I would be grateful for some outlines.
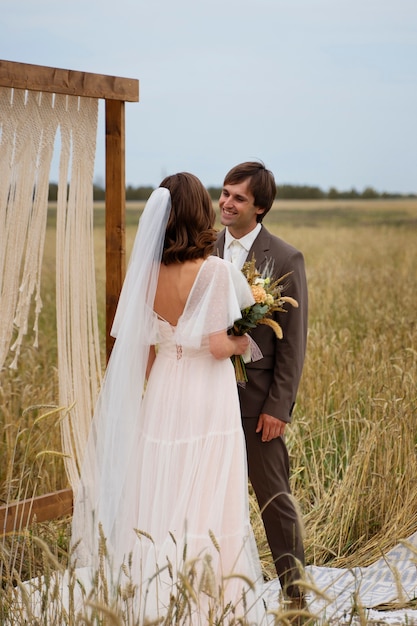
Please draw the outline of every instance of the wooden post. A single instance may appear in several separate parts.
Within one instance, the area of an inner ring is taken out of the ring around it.
[[[106,251],[106,349],[107,361],[110,356],[114,341],[110,333],[126,269],[125,216],[125,110],[124,101],[106,100]]]

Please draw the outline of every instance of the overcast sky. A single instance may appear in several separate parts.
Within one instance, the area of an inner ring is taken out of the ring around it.
[[[157,186],[164,175],[185,170],[195,173],[207,185],[221,186],[226,172],[239,161],[261,159],[275,174],[277,183],[317,185],[326,191],[331,185],[341,190],[371,186],[380,191],[417,192],[417,0],[66,0],[2,0],[0,51],[1,59],[140,79],[140,103],[126,103],[126,184]],[[101,112],[98,139],[96,182],[104,181],[104,124]]]

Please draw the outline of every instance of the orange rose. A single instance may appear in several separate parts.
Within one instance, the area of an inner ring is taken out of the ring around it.
[[[252,293],[256,303],[261,303],[265,302],[267,296],[266,292],[264,288],[258,285],[252,285],[251,287]]]

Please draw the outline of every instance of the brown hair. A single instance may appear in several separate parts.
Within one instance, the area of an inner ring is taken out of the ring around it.
[[[165,187],[170,191],[171,199],[171,210],[166,229],[162,261],[167,265],[188,260],[208,257],[212,252],[216,235],[214,228],[216,216],[211,199],[206,189],[197,177],[187,172],[182,172],[167,177],[161,182],[160,187]]]
[[[274,176],[270,170],[266,169],[265,165],[261,162],[244,162],[232,168],[227,174],[224,180],[224,185],[233,185],[248,180],[248,189],[254,197],[254,205],[259,208],[263,208],[265,212],[257,215],[257,221],[261,222],[264,217],[269,211],[276,197],[276,185]]]

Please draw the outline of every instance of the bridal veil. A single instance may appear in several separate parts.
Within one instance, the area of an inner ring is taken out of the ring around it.
[[[115,317],[111,334],[117,338],[108,364],[92,421],[91,429],[82,465],[80,482],[75,495],[72,531],[73,556],[76,567],[89,566],[96,567],[99,548],[99,523],[111,556],[113,568],[117,570],[122,563],[126,552],[124,526],[124,498],[127,485],[132,479],[129,474],[135,430],[140,420],[142,399],[148,357],[154,322],[153,306],[163,247],[166,226],[171,208],[170,191],[165,188],[157,188],[151,195],[146,205],[140,221]]]

